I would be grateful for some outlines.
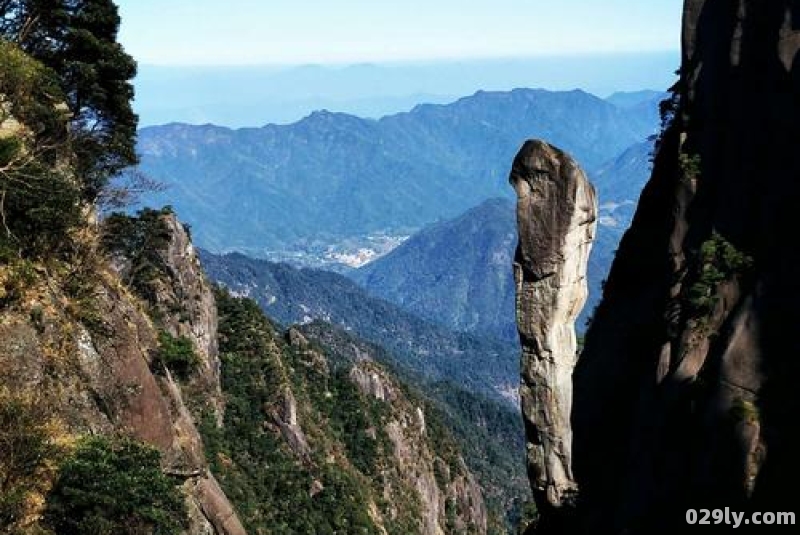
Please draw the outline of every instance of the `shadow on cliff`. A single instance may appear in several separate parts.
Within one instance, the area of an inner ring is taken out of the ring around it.
[[[765,240],[763,255],[768,268],[763,274],[763,286],[758,304],[763,320],[761,341],[765,357],[764,370],[767,380],[762,392],[761,412],[767,457],[756,482],[753,504],[756,510],[781,510],[798,512],[796,488],[800,479],[800,387],[800,337],[797,330],[800,323],[800,244],[798,240],[798,211],[800,204],[800,52],[795,51],[789,72],[780,65],[783,74],[774,96],[768,121],[775,134],[769,141],[775,144],[775,148],[764,146],[763,161],[767,162],[768,170],[763,176],[764,181],[778,181],[764,201],[765,223],[761,239]],[[793,9],[793,30],[800,31],[800,1],[787,2]]]
[[[685,531],[686,508],[738,506],[773,512],[793,498],[784,491],[800,481],[800,442],[798,436],[800,357],[800,293],[797,219],[800,200],[800,92],[798,88],[800,56],[793,52],[785,31],[788,12],[795,31],[800,20],[800,1],[744,1],[747,9],[741,22],[736,3],[725,0],[687,1],[687,14],[697,12],[697,30],[689,39],[679,88],[683,97],[681,116],[663,138],[652,176],[642,195],[632,227],[622,241],[575,374],[574,436],[575,470],[581,490],[579,509],[588,533],[664,533]],[[678,333],[686,328],[685,320],[676,319],[671,291],[685,273],[681,254],[691,258],[714,230],[755,260],[755,274],[743,282],[737,308],[717,332],[709,335],[712,342],[698,380],[681,380],[676,374]],[[764,461],[749,498],[744,479],[743,444],[727,414],[719,411],[723,357],[730,354],[735,327],[731,320],[749,306],[756,325],[748,325],[750,353],[739,355],[753,381],[764,379],[757,401]],[[701,155],[697,194],[680,185],[680,153]],[[673,353],[662,380],[658,378],[659,363],[665,354]]]

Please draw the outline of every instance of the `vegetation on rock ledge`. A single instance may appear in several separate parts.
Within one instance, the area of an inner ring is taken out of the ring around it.
[[[83,439],[61,468],[56,484],[47,499],[45,523],[60,535],[137,535],[143,533],[154,535],[179,535],[187,524],[184,500],[174,481],[161,472],[159,452],[152,447],[127,439],[115,440],[97,436]]]
[[[710,238],[701,245],[698,257],[700,271],[696,282],[689,289],[689,302],[696,314],[700,316],[706,315],[712,311],[719,298],[715,292],[718,285],[736,275],[746,274],[753,266],[753,259],[738,250],[719,233],[714,232]]]

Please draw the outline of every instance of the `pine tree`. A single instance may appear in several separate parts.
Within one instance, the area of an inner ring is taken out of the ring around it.
[[[136,64],[117,41],[120,20],[117,7],[111,0],[0,0],[0,37],[18,44],[20,48],[56,73],[71,114],[71,132],[74,137],[73,148],[77,156],[76,171],[82,182],[82,194],[85,199],[93,201],[111,177],[137,162],[135,142],[138,119],[131,106],[134,93],[131,81],[136,73]]]

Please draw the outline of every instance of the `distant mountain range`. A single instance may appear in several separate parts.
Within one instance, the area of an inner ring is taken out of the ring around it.
[[[338,274],[315,269],[299,269],[286,264],[251,258],[237,253],[222,255],[200,252],[204,267],[209,276],[238,294],[253,297],[272,318],[287,325],[324,320],[392,351],[400,364],[434,379],[448,378],[496,396],[508,394],[517,377],[518,344],[514,314],[514,285],[510,269],[516,244],[514,201],[495,197],[451,220],[431,225],[382,258],[348,274],[353,280]],[[598,171],[596,185],[601,198],[617,198],[602,205],[601,219],[589,266],[590,296],[577,326],[581,332],[599,299],[605,278],[624,230],[628,227],[638,195],[649,175],[652,141],[633,146]]]
[[[373,296],[349,279],[339,274],[313,269],[299,269],[283,264],[249,258],[238,253],[221,256],[201,251],[202,264],[209,277],[227,287],[232,293],[253,298],[271,318],[285,325],[310,323],[321,319],[391,351],[398,365],[422,374],[433,380],[449,380],[474,391],[478,391],[497,399],[514,400],[518,379],[519,345],[458,332],[441,325],[421,319],[397,305]]]
[[[598,169],[590,177],[597,190],[600,205],[607,208],[612,204],[620,204],[632,201],[627,219],[629,223],[633,210],[645,183],[649,177],[652,166],[652,155],[654,148],[654,140],[650,139],[633,145]]]
[[[516,381],[517,339],[514,315],[514,287],[510,267],[516,243],[514,206],[505,176],[519,139],[534,135],[557,140],[593,164],[588,169],[600,198],[600,225],[589,268],[590,296],[577,327],[582,330],[597,301],[620,239],[630,222],[639,193],[649,175],[652,141],[641,141],[656,128],[657,103],[664,95],[648,91],[611,95],[610,103],[579,91],[564,93],[524,90],[507,93],[480,93],[447,106],[421,105],[412,112],[374,121],[341,114],[318,113],[292,126],[240,130],[174,125],[142,130],[141,142],[144,169],[155,178],[171,177],[172,188],[153,201],[173,204],[192,225],[195,242],[216,251],[246,250],[251,256],[270,256],[302,245],[321,254],[340,238],[372,232],[407,233],[426,226],[388,255],[348,274],[358,285],[339,275],[257,260],[236,254],[221,256],[202,254],[209,274],[237,292],[256,298],[272,318],[287,324],[323,320],[337,324],[400,355],[410,367],[437,378],[455,374],[463,382],[487,382],[495,393]],[[492,368],[485,376],[474,375],[476,361]]]
[[[607,101],[621,108],[630,108],[649,103],[662,100],[667,96],[667,92],[651,90],[638,90],[640,91],[620,92],[616,92],[606,98]]]
[[[481,92],[448,105],[422,105],[409,112],[374,120],[320,111],[292,125],[235,130],[212,126],[169,125],[143,129],[140,133],[141,170],[168,186],[167,191],[146,198],[147,204],[171,204],[192,227],[194,238],[200,246],[216,252],[237,250],[265,258],[278,251],[319,247],[344,238],[379,232],[405,234],[439,220],[455,217],[491,197],[512,196],[506,180],[511,160],[525,138],[542,137],[570,152],[591,172],[656,131],[652,111],[656,103],[639,97],[640,105],[620,107],[582,91],[517,90],[509,92]]]
[[[496,396],[506,394],[516,381],[518,349],[514,312],[514,285],[510,268],[516,244],[514,201],[495,197],[451,220],[431,225],[382,258],[348,274],[350,278],[318,269],[299,269],[286,264],[254,259],[240,254],[216,255],[202,250],[201,257],[208,275],[238,294],[253,297],[272,318],[286,325],[324,320],[391,350],[400,364],[436,379],[450,378]],[[638,143],[605,165],[596,174],[596,184],[601,200],[601,219],[589,266],[590,296],[577,326],[581,332],[601,295],[602,282],[608,272],[621,236],[629,224],[639,192],[649,175],[652,142]]]
[[[268,123],[286,124],[297,121],[316,110],[323,109],[374,118],[409,110],[417,103],[443,103],[453,101],[452,96],[469,95],[480,89],[498,91],[521,87],[545,87],[554,90],[569,90],[579,87],[594,94],[604,96],[624,88],[667,88],[674,82],[673,72],[680,61],[678,50],[671,52],[631,54],[604,54],[545,57],[395,63],[371,63],[350,65],[248,66],[163,66],[140,64],[136,82],[135,107],[144,126],[151,126],[175,121],[196,124],[210,123],[231,127],[259,127]]]

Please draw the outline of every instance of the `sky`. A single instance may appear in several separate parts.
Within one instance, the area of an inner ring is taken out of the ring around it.
[[[119,40],[140,64],[193,66],[274,64],[281,65],[416,61],[631,52],[673,51],[679,48],[681,0],[254,0],[117,0],[123,21]]]

